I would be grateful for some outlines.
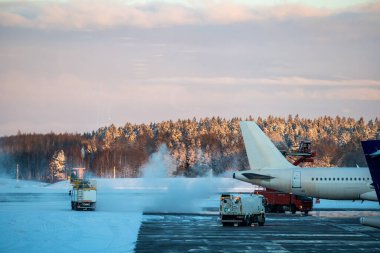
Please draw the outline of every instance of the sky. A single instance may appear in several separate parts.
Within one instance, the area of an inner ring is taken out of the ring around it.
[[[224,118],[273,115],[286,117],[290,114],[310,118],[326,115],[370,119],[380,118],[380,1],[334,0],[312,1],[303,0],[271,1],[202,1],[198,0],[178,1],[120,1],[0,1],[0,136],[13,135],[19,131],[40,133],[57,132],[88,132],[113,123],[121,127],[128,122],[140,124],[170,120],[219,116]]]

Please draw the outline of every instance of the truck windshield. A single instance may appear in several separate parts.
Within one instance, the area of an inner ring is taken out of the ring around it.
[[[312,198],[311,197],[301,196],[297,196],[298,199],[304,201],[312,201]]]

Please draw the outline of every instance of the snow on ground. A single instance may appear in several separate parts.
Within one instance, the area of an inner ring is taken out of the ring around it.
[[[129,252],[133,250],[142,218],[141,212],[118,209],[98,210],[94,212],[88,211],[71,211],[70,201],[68,190],[70,185],[67,181],[51,185],[41,184],[37,182],[30,182],[0,179],[0,252],[117,252]],[[120,200],[114,199],[115,203]]]
[[[142,214],[130,212],[77,212],[71,211],[63,201],[50,201],[41,203],[29,202],[1,205],[0,210],[0,231],[2,235],[0,238],[0,252],[111,252],[129,252],[133,250],[141,220]]]
[[[97,211],[71,211],[69,192],[70,185],[67,181],[51,184],[29,181],[19,181],[8,179],[0,179],[0,252],[128,252],[133,251],[142,219],[142,212],[205,213],[205,208],[218,208],[220,192],[251,192],[256,188],[249,184],[230,178],[221,178],[208,177],[204,178],[146,178],[124,179],[97,179]],[[334,201],[323,200],[314,207],[321,209],[325,208],[372,209],[380,209],[376,202],[346,201]],[[323,215],[323,213],[315,213],[315,215]],[[338,212],[336,215],[343,215]]]

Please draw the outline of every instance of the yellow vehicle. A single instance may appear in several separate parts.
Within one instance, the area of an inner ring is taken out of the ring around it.
[[[72,184],[72,188],[69,193],[71,197],[71,206],[72,210],[95,210],[96,206],[97,193],[96,188],[96,181],[92,180],[87,180],[77,179],[79,180],[74,180]]]
[[[70,177],[70,181],[72,185],[72,189],[68,192],[71,197],[71,206],[72,210],[95,210],[96,206],[97,193],[96,184],[96,180],[88,180],[84,179],[84,172],[85,168],[73,168]]]

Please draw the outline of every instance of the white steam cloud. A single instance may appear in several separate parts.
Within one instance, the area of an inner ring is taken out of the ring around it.
[[[194,178],[172,177],[175,168],[175,164],[166,146],[162,144],[156,153],[152,154],[147,164],[142,167],[142,178],[120,179],[98,179],[98,200],[97,209],[102,211],[121,210],[119,211],[162,213],[201,213],[205,205],[204,201],[207,201],[219,191],[219,184],[217,178],[210,177],[200,178]]]
[[[194,212],[198,212],[202,211],[199,203],[202,198],[206,197],[210,197],[217,192],[217,186],[214,181],[210,178],[193,179],[169,177],[173,176],[176,166],[166,146],[167,145],[161,145],[158,151],[152,155],[148,163],[143,168],[143,181],[151,187],[158,190],[158,192],[153,191],[147,196],[143,210],[146,212],[178,212],[183,213]]]
[[[173,176],[173,174],[176,169],[176,165],[170,154],[166,145],[162,144],[157,152],[151,155],[149,162],[145,165],[143,166],[142,170],[143,178],[164,178]]]

